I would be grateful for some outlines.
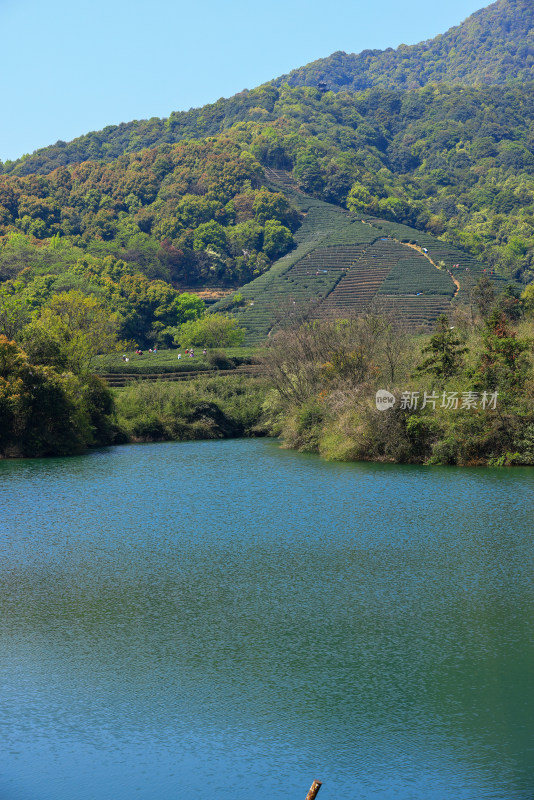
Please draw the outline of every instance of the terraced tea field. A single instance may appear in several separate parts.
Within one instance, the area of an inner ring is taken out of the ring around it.
[[[485,275],[495,282],[496,291],[502,290],[509,280],[491,270],[483,263],[452,245],[435,238],[430,234],[413,229],[405,225],[367,216],[365,221],[381,232],[386,235],[405,243],[410,243],[421,250],[426,249],[429,257],[435,265],[443,265],[460,284],[460,289],[455,299],[460,303],[468,301],[469,293],[481,276]]]
[[[450,308],[450,303],[457,289],[446,270],[437,270],[425,256],[407,246],[388,238],[381,237],[365,249],[349,271],[316,310],[314,316],[321,317],[327,316],[333,318],[361,313],[371,307],[390,314],[403,317],[410,327],[430,326],[439,314]]]
[[[239,324],[247,329],[247,343],[257,343],[265,339],[271,330],[293,314],[308,315],[311,309],[327,296],[376,235],[371,227],[355,220],[349,213],[335,206],[303,196],[296,198],[292,193],[291,200],[305,215],[301,226],[295,236],[298,244],[295,249],[276,262],[269,271],[240,289],[245,304],[239,308],[231,308],[231,299],[221,301],[213,306],[213,310],[230,310],[237,318]]]
[[[247,331],[247,344],[256,344],[266,339],[272,331],[294,319],[311,318],[345,318],[373,308],[403,320],[410,329],[430,329],[438,316],[452,310],[452,303],[467,302],[470,290],[484,273],[495,282],[498,289],[503,288],[507,281],[470,256],[430,235],[397,223],[371,217],[359,219],[339,207],[308,197],[297,190],[289,173],[279,170],[267,170],[267,176],[273,188],[284,192],[303,215],[303,223],[295,235],[297,247],[276,262],[268,272],[241,288],[244,304],[236,309],[230,297],[214,304],[213,310],[228,310]]]

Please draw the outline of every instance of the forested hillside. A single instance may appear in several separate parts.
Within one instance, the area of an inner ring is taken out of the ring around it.
[[[366,50],[358,54],[348,54],[341,51],[311,63],[277,79],[276,84],[316,86],[322,83],[327,89],[359,91],[372,87],[385,87],[407,89],[421,87],[434,82],[444,82],[466,86],[531,81],[534,77],[534,7],[530,0],[499,0],[489,6],[476,12],[461,24],[430,40],[411,46],[403,44],[396,49],[390,48],[384,51]]]
[[[366,51],[356,55],[339,52],[294,71],[252,91],[244,91],[230,98],[185,112],[173,112],[168,119],[154,118],[113,125],[77,138],[69,143],[61,141],[18,160],[0,165],[3,172],[23,175],[34,173],[45,174],[60,166],[92,159],[111,161],[126,152],[133,152],[164,143],[174,143],[190,138],[215,135],[241,121],[256,120],[274,120],[283,115],[292,118],[292,107],[299,104],[299,96],[279,92],[282,87],[311,86],[336,91],[358,91],[374,87],[399,89],[403,92],[437,82],[466,87],[529,82],[534,79],[534,8],[529,0],[499,0],[493,4],[475,13],[460,25],[433,39],[412,46],[402,45],[396,50]]]
[[[253,157],[225,138],[215,140],[151,149],[139,154],[126,155],[111,164],[92,162],[58,169],[48,176],[9,177],[0,182],[1,215],[0,276],[0,332],[10,337],[17,334],[31,318],[62,292],[74,291],[99,299],[112,314],[118,314],[120,337],[143,344],[154,343],[164,330],[199,315],[204,303],[183,291],[184,287],[238,286],[269,268],[271,263],[293,245],[292,231],[299,225],[299,216],[283,195],[261,186],[263,169]]]
[[[429,330],[441,314],[452,314],[459,306],[472,307],[478,281],[482,278],[489,291],[497,295],[506,289],[507,282],[502,275],[433,236],[401,224],[367,215],[362,219],[335,206],[309,197],[291,189],[288,176],[281,171],[267,170],[273,187],[281,188],[285,183],[285,190],[292,203],[304,216],[302,224],[294,236],[298,246],[282,257],[267,271],[242,288],[238,294],[221,300],[213,307],[217,311],[229,311],[245,331],[248,343],[260,343],[280,329],[305,320],[335,320],[373,313],[394,321],[398,326],[413,332]]]
[[[63,167],[46,177],[6,175],[0,178],[0,236],[15,230],[42,241],[51,235],[70,236],[82,248],[113,250],[112,241],[129,251],[129,236],[150,235],[157,250],[162,242],[198,255],[184,262],[193,278],[213,276],[212,261],[207,272],[199,264],[204,258],[199,233],[194,243],[193,231],[198,224],[231,224],[253,219],[255,212],[222,211],[234,195],[242,195],[245,185],[258,190],[264,166],[287,169],[304,192],[362,214],[368,214],[407,224],[440,237],[527,284],[534,274],[534,84],[520,87],[453,88],[433,85],[408,92],[389,89],[371,89],[361,93],[322,92],[314,88],[260,88],[253,93],[254,111],[240,108],[249,121],[236,123],[213,140],[179,145],[165,144],[103,163],[88,162],[76,167]],[[228,270],[232,281],[251,278],[255,269],[264,269],[276,251],[249,242],[239,249],[260,254],[260,263],[226,262],[233,245],[223,249],[223,271]],[[205,209],[192,215],[179,204],[193,202]],[[294,223],[282,216],[279,221],[290,230]],[[217,174],[215,188],[205,185]],[[175,277],[189,282],[184,271]]]
[[[125,124],[45,149],[16,163],[5,165],[0,181],[0,277],[4,282],[4,333],[21,325],[60,292],[73,290],[99,298],[120,320],[119,335],[141,343],[170,340],[164,333],[200,310],[179,299],[186,290],[214,287],[230,291],[268,274],[273,264],[305,240],[316,243],[323,239],[321,225],[310,233],[311,216],[298,233],[311,198],[353,213],[353,220],[382,220],[384,224],[409,228],[386,231],[395,240],[441,241],[446,263],[473,260],[472,275],[481,269],[527,284],[534,278],[534,83],[469,86],[433,82],[411,90],[404,87],[377,86],[360,91],[328,91],[324,87],[267,84],[198,110],[171,115],[170,119]],[[533,12],[523,0],[500,0],[445,35],[424,44],[426,54],[453,49],[466,81],[485,62],[489,81],[513,78],[516,59],[527,65]],[[414,47],[404,61],[415,70],[422,46]],[[268,183],[273,168],[287,175],[286,185]],[[395,269],[381,294],[396,295]],[[359,240],[339,242],[340,246],[360,245]],[[392,75],[392,70],[384,64],[379,74]],[[414,260],[414,277],[423,262]],[[492,65],[504,66],[497,78]],[[303,206],[295,189],[307,198]]]

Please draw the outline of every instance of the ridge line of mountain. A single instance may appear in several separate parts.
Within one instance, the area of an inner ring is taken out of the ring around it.
[[[530,0],[498,0],[492,4],[476,11],[459,24],[434,37],[412,45],[401,44],[397,47],[384,50],[364,50],[357,54],[338,51],[326,58],[319,59],[279,77],[272,82],[278,86],[287,83],[291,86],[322,86],[326,89],[360,91],[376,86],[411,89],[424,86],[433,81],[460,82],[464,85],[484,85],[531,79],[534,74],[534,7]],[[518,32],[523,35],[524,44],[516,48],[514,44]],[[495,52],[493,60],[487,58],[488,48]],[[473,52],[479,53],[484,57],[473,60]]]
[[[414,45],[401,45],[395,50],[389,48],[383,51],[365,50],[358,54],[347,54],[340,51],[257,87],[188,111],[172,112],[168,118],[153,118],[111,125],[76,138],[69,143],[60,141],[0,166],[0,173],[22,175],[47,173],[59,166],[87,160],[112,160],[122,154],[166,143],[173,144],[185,139],[216,135],[240,121],[265,117],[270,120],[280,87],[314,86],[322,90],[359,92],[370,88],[395,89],[403,92],[437,82],[465,86],[503,85],[534,80],[534,5],[528,0],[499,0],[491,5],[477,11],[462,23],[437,36]]]

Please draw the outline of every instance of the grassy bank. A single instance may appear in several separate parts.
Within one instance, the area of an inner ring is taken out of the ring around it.
[[[203,375],[182,383],[136,381],[125,388],[114,390],[118,427],[129,441],[184,440],[264,435],[277,435],[288,448],[317,453],[326,459],[352,461],[364,460],[406,463],[476,465],[534,464],[534,383],[532,364],[533,321],[518,321],[516,331],[499,308],[489,318],[472,323],[450,325],[445,317],[432,336],[410,336],[384,318],[368,316],[349,321],[306,325],[277,334],[263,354],[263,378],[240,375]],[[154,364],[162,372],[169,352],[139,357],[138,366]],[[377,406],[376,396],[379,391],[388,393],[394,404],[386,408]],[[237,357],[258,359],[258,353],[239,349]]]
[[[533,365],[534,320],[517,321],[516,329],[499,309],[473,325],[450,324],[445,317],[433,336],[413,338],[378,317],[364,317],[348,322],[310,325],[274,337],[266,372],[271,387],[265,409],[272,434],[280,437],[287,448],[316,453],[329,460],[464,465],[534,465],[534,380]],[[388,405],[380,405],[376,395],[388,397]]]
[[[191,440],[265,435],[269,431],[263,423],[263,408],[267,387],[263,379],[236,376],[214,377],[191,380],[184,383],[149,382],[132,384],[125,388],[114,390],[117,424],[131,442]]]

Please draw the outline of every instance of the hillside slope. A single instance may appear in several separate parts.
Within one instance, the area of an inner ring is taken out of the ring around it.
[[[528,81],[534,79],[534,6],[530,0],[499,0],[493,4],[476,12],[461,24],[432,39],[410,46],[404,44],[395,49],[390,48],[384,51],[366,50],[358,54],[337,52],[326,58],[318,60],[277,79],[274,83],[279,86],[287,83],[291,86],[317,86],[321,84],[327,89],[357,91],[377,86],[406,89],[421,87],[433,82],[444,82],[466,86],[492,85],[518,81]]]
[[[530,0],[499,0],[492,5],[477,12],[460,25],[433,39],[414,45],[379,51],[366,50],[357,55],[338,52],[296,70],[262,86],[187,112],[174,112],[166,119],[135,120],[88,133],[69,142],[60,141],[23,158],[0,165],[0,172],[19,175],[46,174],[59,167],[92,159],[112,161],[121,155],[164,144],[171,144],[188,139],[215,135],[230,128],[238,122],[262,122],[293,116],[293,107],[301,102],[302,95],[287,95],[287,87],[308,87],[354,92],[374,87],[404,91],[439,82],[468,86],[498,85],[534,80],[534,8]],[[415,97],[410,104],[419,111],[426,106]],[[380,129],[374,129],[372,139],[380,138]],[[356,117],[361,123],[360,110],[356,109]]]
[[[433,86],[406,92],[374,88],[361,93],[326,92],[306,87],[255,90],[246,101],[255,103],[250,121],[233,125],[215,139],[148,148],[141,153],[125,154],[104,164],[87,162],[78,167],[63,167],[44,176],[0,175],[0,236],[17,231],[31,234],[42,240],[53,235],[82,237],[82,246],[93,246],[92,242],[121,240],[128,250],[133,250],[125,240],[140,234],[154,236],[156,249],[165,238],[177,249],[192,249],[193,230],[185,242],[180,232],[211,221],[226,223],[222,216],[235,213],[209,204],[223,193],[228,203],[231,175],[246,172],[252,181],[261,181],[264,167],[291,169],[295,182],[309,195],[366,214],[397,221],[439,236],[527,284],[534,276],[534,83],[520,87],[497,86],[476,88]],[[181,198],[192,194],[203,215],[183,213]],[[187,151],[193,155],[194,174],[189,175],[188,159],[180,166]],[[207,186],[216,172],[218,188]]]
[[[55,264],[56,272],[70,271],[81,257],[125,261],[129,272],[172,282],[175,288],[237,287],[266,271],[274,260],[291,248],[299,217],[280,199],[263,195],[264,171],[287,169],[294,184],[307,195],[353,212],[356,219],[377,218],[427,232],[525,285],[534,279],[534,82],[510,84],[465,86],[434,82],[414,89],[373,86],[362,91],[324,91],[324,87],[267,84],[197,110],[172,115],[166,120],[141,121],[115,126],[45,150],[6,166],[0,180],[0,278],[15,278],[23,261],[36,277]],[[478,80],[483,63],[487,80],[516,79],[518,63],[530,69],[532,50],[532,7],[523,0],[500,0],[453,30],[405,53],[398,76],[427,64],[417,80],[435,77],[438,65],[443,75]],[[401,48],[382,54],[387,61],[370,61],[384,78],[398,73],[387,64],[406,52]],[[453,264],[466,259],[457,254]]]
[[[369,216],[360,218],[334,205],[308,197],[293,188],[287,173],[270,170],[271,188],[285,192],[288,198],[304,215],[304,222],[295,235],[297,247],[276,262],[270,270],[243,287],[237,305],[232,298],[223,299],[212,308],[217,311],[230,311],[246,331],[248,344],[259,343],[280,327],[300,319],[347,318],[371,310],[388,315],[411,331],[429,329],[440,314],[451,313],[456,303],[469,303],[469,291],[483,274],[494,282],[496,290],[504,288],[505,279],[482,263],[428,234],[400,224]]]

